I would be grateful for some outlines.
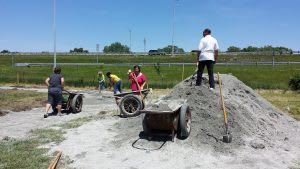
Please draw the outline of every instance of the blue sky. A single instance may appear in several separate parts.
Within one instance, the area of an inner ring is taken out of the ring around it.
[[[260,47],[266,45],[290,47],[294,50],[300,50],[300,0],[211,0],[207,1],[199,0],[177,0],[175,8],[175,19],[174,44],[182,48],[187,51],[197,48],[203,29],[208,28],[212,29],[212,35],[218,40],[220,48],[223,51],[232,45],[240,47],[255,46]],[[81,47],[92,52],[96,52],[96,44],[100,44],[100,51],[105,46],[115,42],[120,42],[125,45],[130,46],[130,35],[129,31],[131,28],[131,43],[132,51],[137,52],[144,52],[144,46],[143,39],[146,38],[146,50],[162,48],[172,43],[173,7],[175,0],[56,0],[56,7],[57,51],[61,52],[68,51],[76,47]],[[18,51],[29,52],[53,51],[53,0],[0,0],[0,50]]]

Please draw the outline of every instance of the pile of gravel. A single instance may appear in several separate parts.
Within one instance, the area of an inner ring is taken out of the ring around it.
[[[249,147],[254,149],[277,148],[283,151],[287,151],[294,146],[300,145],[294,141],[289,138],[298,138],[293,140],[300,140],[298,134],[300,130],[299,123],[273,106],[254,91],[232,75],[221,75],[223,93],[225,102],[225,106],[228,113],[228,118],[229,130],[234,138],[230,144],[222,142],[222,138],[225,133],[224,129],[223,113],[221,109],[221,102],[219,88],[216,78],[216,89],[213,91],[209,90],[207,76],[203,77],[203,86],[195,86],[196,81],[195,77],[189,77],[174,87],[171,93],[161,100],[173,100],[182,99],[186,100],[192,111],[192,130],[190,136],[185,140],[181,141],[177,141],[173,144],[182,144],[193,147],[208,147],[216,152],[229,153],[242,147]],[[120,141],[128,140],[130,137],[135,138],[142,130],[142,116],[134,118],[121,119],[116,125],[120,134],[116,139]]]

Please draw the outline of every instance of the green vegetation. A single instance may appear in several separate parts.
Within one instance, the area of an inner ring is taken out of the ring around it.
[[[229,52],[273,52],[273,51],[280,54],[290,52],[292,52],[292,50],[288,48],[284,47],[274,47],[270,45],[266,45],[268,46],[261,47],[257,47],[249,46],[246,48],[241,49],[241,48],[233,46],[231,46],[226,50]]]
[[[39,145],[39,141],[36,139],[28,139],[26,140],[14,140],[0,141],[0,169],[12,169],[19,168],[28,169],[32,169],[47,168],[47,166],[51,158],[45,155],[44,155],[48,150],[44,148],[37,148]]]
[[[72,50],[70,50],[70,53],[89,53],[88,50],[84,50],[83,48],[75,48]]]
[[[45,148],[41,148],[46,144],[53,143],[58,144],[65,140],[64,134],[66,133],[66,129],[76,128],[88,122],[96,119],[101,117],[99,113],[98,115],[74,119],[64,124],[59,125],[55,128],[43,129],[36,129],[31,131],[31,135],[29,138],[22,140],[18,140],[10,138],[6,138],[0,141],[0,169],[12,169],[16,168],[33,169],[47,168],[51,160],[54,156],[47,155],[49,149]],[[66,161],[62,163],[68,163]]]
[[[104,53],[130,53],[130,50],[128,46],[124,45],[123,45],[119,42],[115,42],[108,46],[105,46],[103,50]]]
[[[53,142],[57,144],[61,142],[65,139],[63,135],[63,134],[67,133],[61,129],[55,129],[49,128],[51,129],[36,129],[31,131],[32,135],[33,133],[32,139],[34,139],[38,140],[40,144],[45,144]]]
[[[161,49],[159,47],[158,51],[160,52],[164,52],[170,54],[172,53],[172,45],[169,45]],[[180,48],[176,46],[174,46],[174,52],[177,53],[184,53],[185,52],[183,48]]]
[[[16,168],[33,169],[47,168],[48,165],[53,157],[46,155],[48,149],[39,147],[40,145],[47,144],[52,142],[59,143],[64,140],[63,134],[65,133],[61,130],[49,129],[38,129],[31,131],[32,135],[30,138],[23,140],[17,140],[9,138],[3,139],[5,140],[0,141],[0,169],[12,169]]]
[[[298,92],[289,91],[279,90],[257,90],[257,92],[265,98],[282,111],[287,112],[292,115],[295,119],[300,120],[300,104],[299,106],[300,100],[300,93]]]
[[[291,90],[298,91],[296,90],[300,91],[300,74],[294,76],[290,79],[289,83],[289,86]]]
[[[132,66],[137,63],[152,63],[153,66],[142,66],[142,71],[148,78],[148,86],[154,88],[171,88],[183,79],[189,76],[195,71],[195,66],[180,65],[176,66],[163,66],[158,63],[170,63],[174,62],[181,63],[195,63],[196,56],[192,54],[188,55],[164,56],[136,56],[132,55],[128,56],[99,56],[99,63],[130,63],[129,66],[62,66],[62,73],[65,77],[67,86],[83,87],[86,86],[97,86],[96,74],[100,70],[104,72],[110,71],[123,79],[123,87],[129,88],[130,82],[127,77],[127,73],[128,69],[132,69]],[[300,65],[285,65],[277,65],[273,66],[255,65],[250,66],[242,65],[215,65],[215,72],[226,73],[231,73],[238,78],[253,88],[270,89],[288,89],[288,84],[291,77],[300,74]],[[46,55],[40,56],[35,56],[15,55],[14,59],[12,55],[0,55],[0,83],[20,83],[43,84],[46,77],[52,73],[52,67],[11,67],[12,59],[16,62],[35,63],[39,63],[43,62],[48,63],[53,63],[53,56]],[[258,56],[244,55],[237,56],[221,55],[219,58],[219,63],[230,62],[263,61],[272,61],[273,56],[267,55]],[[97,55],[65,55],[63,56],[57,56],[57,63],[64,63],[69,62],[76,63],[95,63],[97,59]],[[283,56],[275,56],[274,61],[300,61],[300,55],[285,55]]]
[[[10,90],[1,90],[0,88],[0,109],[2,109],[14,111],[21,111],[28,110],[35,107],[40,107],[45,100],[46,98],[46,93],[42,93],[30,91]]]
[[[97,118],[94,116],[87,116],[89,117],[84,117],[71,120],[66,123],[60,125],[58,126],[64,129],[68,129],[77,128],[84,124],[93,120]]]

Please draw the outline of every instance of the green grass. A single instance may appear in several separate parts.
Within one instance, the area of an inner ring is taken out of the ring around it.
[[[83,125],[84,124],[93,120],[97,117],[94,116],[87,116],[89,117],[85,117],[74,119],[71,120],[66,123],[60,125],[58,126],[64,129],[68,129],[77,128]]]
[[[170,57],[172,56],[99,56],[99,62],[106,63],[132,63],[132,66],[62,66],[62,73],[65,77],[67,87],[68,86],[82,87],[89,86],[97,86],[97,80],[96,75],[99,70],[104,72],[111,71],[112,73],[117,75],[122,79],[123,87],[128,88],[130,87],[130,82],[127,77],[127,73],[128,69],[132,69],[133,63],[153,63],[153,66],[142,66],[142,72],[147,76],[149,87],[156,88],[171,88],[182,80],[182,74],[184,79],[185,78],[191,75],[195,70],[195,66],[185,66],[183,72],[183,66],[161,66],[158,68],[154,66],[156,63],[171,62],[176,62],[195,63],[195,55],[190,55]],[[231,73],[238,78],[251,87],[257,89],[288,89],[288,81],[292,75],[300,74],[300,65],[277,65],[274,67],[270,66],[256,65],[249,66],[245,65],[235,65],[227,66],[215,65],[215,72],[226,73]],[[11,68],[11,56],[7,55],[0,55],[0,83],[16,83],[43,84],[46,77],[52,73],[52,67],[19,67]],[[219,55],[219,62],[265,61],[272,61],[272,56],[255,56],[257,55],[249,56],[245,55],[235,56]],[[67,62],[80,62],[95,63],[96,60],[96,56],[88,55],[76,55],[74,56],[57,56],[58,63]],[[15,58],[15,62],[53,62],[53,57],[48,55],[44,56],[29,56],[17,55]],[[283,56],[275,56],[275,61],[300,61],[300,55],[285,55]]]
[[[40,107],[42,106],[42,102],[46,100],[46,93],[42,93],[30,91],[12,90],[1,90],[0,88],[0,109],[4,109],[14,111],[21,111],[28,110],[35,107]]]
[[[288,113],[292,115],[295,119],[300,120],[300,93],[298,92],[289,91],[279,90],[258,90],[256,91],[271,103],[281,110]]]
[[[258,66],[252,65],[254,66],[241,65],[227,66],[215,65],[215,72],[226,73],[230,73],[235,76],[249,86],[255,89],[281,89],[285,90],[288,89],[288,82],[293,75],[300,74],[300,65],[279,65],[274,67],[270,66],[264,66],[260,65]],[[118,75],[122,80],[124,88],[129,88],[131,83],[128,79],[126,73],[131,67],[122,66],[118,67],[106,66],[100,68],[91,66],[71,67],[62,67],[63,71],[62,74],[64,75],[67,86],[81,87],[90,86],[97,86],[98,82],[97,81],[96,74],[100,69],[104,72],[111,71],[112,73]],[[195,68],[194,66],[185,66],[183,74],[183,66],[160,67],[159,74],[153,65],[153,67],[142,67],[142,72],[147,76],[149,87],[156,88],[171,88],[182,80],[182,73],[184,78],[188,77],[194,72]],[[39,67],[25,68],[19,67],[6,72],[5,74],[0,74],[0,83],[18,83],[43,84],[46,77],[51,74],[51,67]]]
[[[49,129],[37,129],[31,131],[32,135],[30,138],[23,140],[8,139],[0,141],[0,169],[14,169],[18,168],[29,169],[36,169],[47,168],[48,165],[53,156],[47,155],[49,149],[45,148],[41,148],[40,145],[41,145],[53,142],[58,143],[63,142],[64,138],[63,134],[66,133],[61,130]]]
[[[167,55],[165,56],[150,56],[128,55],[124,56],[120,55],[113,55],[99,56],[99,62],[102,63],[159,63],[180,62],[191,63],[195,62],[196,58],[196,54],[190,54],[188,55],[177,55],[172,57]],[[12,56],[15,63],[19,62],[36,63],[53,63],[53,55],[4,55],[0,55],[0,65],[7,65],[11,66],[12,62]],[[256,61],[273,61],[273,55],[219,55],[219,62],[235,62]],[[57,55],[57,62],[60,63],[70,62],[77,63],[95,63],[97,60],[97,56],[93,55]],[[274,58],[275,61],[300,61],[300,55],[276,55]]]
[[[51,158],[50,157],[45,155],[46,154],[48,150],[44,148],[36,148],[40,145],[38,140],[34,139],[28,139],[26,140],[15,140],[1,141],[0,144],[0,169],[14,169],[18,168],[29,169],[34,169],[47,168],[47,166]]]
[[[40,144],[45,144],[53,142],[57,144],[61,142],[65,139],[63,135],[63,134],[67,133],[61,129],[53,129],[49,128],[51,129],[36,129],[31,131],[31,132],[33,135],[34,139],[38,140]]]
[[[36,169],[47,168],[50,162],[54,157],[54,155],[49,155],[48,153],[49,149],[45,148],[41,148],[46,144],[53,143],[58,144],[65,140],[64,134],[65,134],[67,129],[77,128],[86,123],[95,119],[100,118],[100,114],[98,115],[74,119],[64,124],[56,126],[57,129],[52,128],[46,129],[36,129],[31,131],[31,135],[28,139],[19,140],[8,138],[0,141],[0,169],[14,169],[18,168],[29,169]],[[67,165],[68,162],[66,158],[61,165]]]

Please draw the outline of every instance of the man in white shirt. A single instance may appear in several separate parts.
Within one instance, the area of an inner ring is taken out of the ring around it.
[[[200,86],[202,81],[202,76],[205,65],[206,66],[208,71],[210,88],[212,90],[215,88],[213,72],[213,65],[217,62],[218,52],[219,48],[217,40],[211,36],[211,30],[209,29],[205,29],[203,32],[203,37],[200,41],[198,49],[199,50],[197,55],[198,65],[197,78],[196,82],[196,86]]]

